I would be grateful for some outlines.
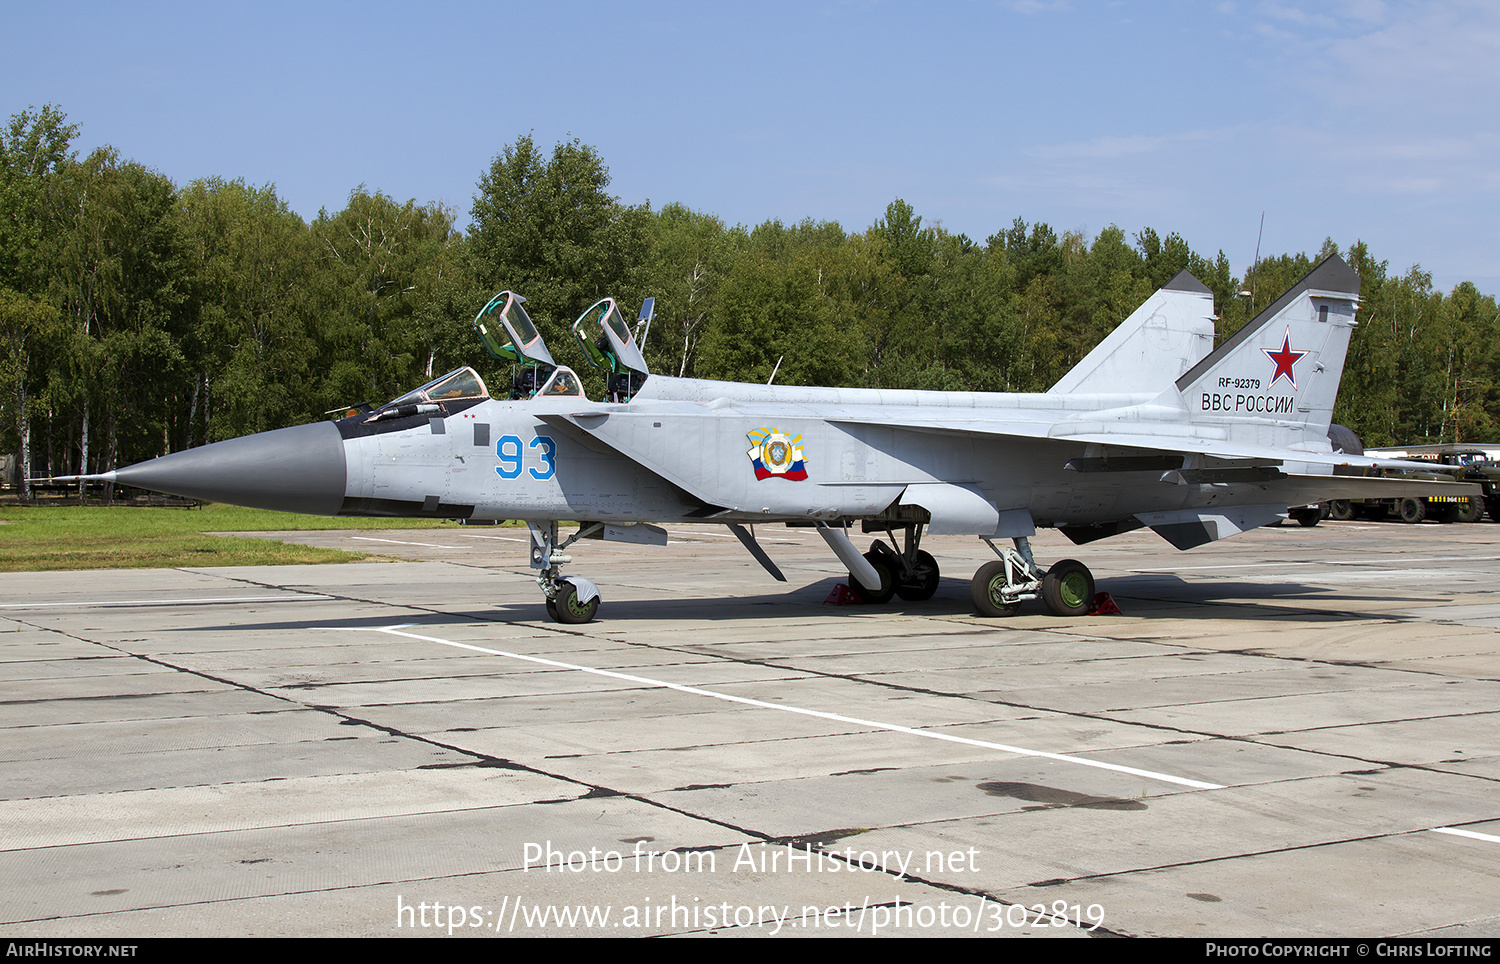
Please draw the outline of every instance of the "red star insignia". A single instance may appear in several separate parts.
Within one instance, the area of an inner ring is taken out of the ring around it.
[[[1275,365],[1275,371],[1269,384],[1274,385],[1276,381],[1284,376],[1291,384],[1294,391],[1297,387],[1293,367],[1297,360],[1309,353],[1305,351],[1295,351],[1290,348],[1289,331],[1288,326],[1283,345],[1279,350],[1261,349]]]

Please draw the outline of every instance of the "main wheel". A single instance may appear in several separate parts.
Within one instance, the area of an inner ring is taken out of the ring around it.
[[[1481,498],[1471,497],[1459,508],[1458,521],[1465,523],[1480,522],[1485,516],[1485,505]]]
[[[1492,522],[1500,523],[1500,496],[1491,496],[1486,499],[1487,510]]]
[[[1417,498],[1408,498],[1399,500],[1398,511],[1401,521],[1405,523],[1414,524],[1422,522],[1427,513],[1425,500]]]
[[[1020,602],[1006,603],[1001,594],[1006,585],[1006,563],[1002,560],[996,560],[981,566],[971,581],[971,600],[978,614],[987,617],[1013,616],[1020,608]]]
[[[1349,521],[1355,518],[1355,511],[1349,500],[1335,500],[1328,503],[1329,517],[1336,521]]]
[[[1321,510],[1317,507],[1301,507],[1290,511],[1290,515],[1301,527],[1315,527],[1321,519]]]
[[[577,588],[570,583],[563,582],[560,587],[556,599],[547,601],[549,614],[558,622],[566,624],[580,624],[590,622],[597,612],[600,602],[600,597],[596,595],[586,603],[579,603],[577,596]]]
[[[1049,569],[1042,582],[1042,597],[1049,611],[1054,615],[1065,616],[1083,615],[1092,611],[1094,603],[1095,582],[1088,568],[1076,560],[1063,560],[1056,563]]]
[[[905,601],[923,601],[931,598],[938,588],[940,577],[939,568],[934,558],[925,551],[919,550],[916,554],[915,563],[906,581],[898,582],[895,588],[896,594]]]
[[[897,592],[895,570],[890,560],[882,553],[872,550],[864,554],[864,558],[875,570],[880,577],[880,587],[876,590],[869,589],[851,574],[850,581],[850,589],[866,604],[886,604]]]

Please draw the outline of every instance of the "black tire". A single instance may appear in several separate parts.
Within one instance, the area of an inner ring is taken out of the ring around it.
[[[1048,609],[1054,616],[1075,616],[1088,614],[1094,607],[1095,583],[1089,568],[1075,560],[1062,560],[1053,565],[1042,580],[1042,597]]]
[[[1459,507],[1458,521],[1464,523],[1472,523],[1481,521],[1485,515],[1485,505],[1482,499],[1475,497],[1471,497]]]
[[[1494,496],[1486,498],[1487,511],[1492,522],[1500,523],[1500,497]]]
[[[1328,503],[1329,517],[1336,521],[1352,521],[1355,517],[1355,511],[1349,500],[1335,500]]]
[[[596,596],[584,604],[578,603],[576,586],[566,582],[561,585],[556,598],[549,609],[549,613],[557,622],[565,624],[583,624],[593,620],[600,604],[600,597]]]
[[[1290,515],[1300,526],[1309,528],[1317,525],[1321,519],[1321,510],[1316,507],[1304,507],[1290,510]]]
[[[1020,608],[1020,602],[1003,603],[1000,593],[1006,583],[1006,563],[1002,560],[996,560],[981,566],[971,581],[971,601],[978,615],[989,617],[1013,616]]]
[[[889,602],[897,592],[896,585],[895,568],[885,554],[872,549],[864,555],[865,560],[875,569],[881,580],[880,588],[876,590],[868,589],[856,578],[851,574],[849,582],[851,590],[866,604],[884,604]]]
[[[927,552],[918,550],[913,568],[906,581],[898,583],[895,588],[895,592],[901,599],[909,601],[924,601],[930,599],[936,592],[940,579],[940,571],[935,559]]]
[[[1406,498],[1399,501],[1397,509],[1400,520],[1405,523],[1414,524],[1422,522],[1426,516],[1427,512],[1425,500],[1418,498]]]
[[[1443,503],[1429,506],[1428,517],[1441,524],[1450,524],[1458,521],[1461,509],[1460,505],[1452,503]]]

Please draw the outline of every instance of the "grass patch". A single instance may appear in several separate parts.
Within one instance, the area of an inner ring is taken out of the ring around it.
[[[186,566],[242,566],[350,562],[368,558],[368,554],[310,547],[269,540],[205,534],[211,532],[227,532],[349,529],[434,528],[444,524],[436,520],[329,518],[210,504],[198,509],[147,507],[0,507],[0,572],[118,568],[162,568]]]

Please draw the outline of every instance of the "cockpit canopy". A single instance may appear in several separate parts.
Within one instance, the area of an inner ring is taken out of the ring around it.
[[[604,298],[587,309],[574,323],[572,331],[588,362],[593,366],[614,373],[627,371],[645,375],[649,369],[634,340],[630,329],[613,298]]]
[[[466,399],[484,399],[489,397],[486,387],[477,372],[466,366],[439,377],[387,403],[382,409],[409,404],[433,403]]]
[[[494,358],[520,367],[512,373],[511,397],[516,399],[538,396],[585,397],[581,382],[575,372],[556,363],[524,308],[525,298],[509,290],[494,295],[472,322],[487,352]],[[588,309],[574,323],[572,331],[589,364],[606,372],[608,401],[627,402],[647,379],[649,371],[635,336],[644,337],[654,313],[654,298],[646,298],[634,334],[612,298],[603,298]]]
[[[477,315],[473,324],[489,354],[499,360],[551,369],[557,366],[546,347],[541,335],[523,308],[525,298],[510,291],[501,291]]]
[[[406,418],[417,415],[449,414],[489,398],[484,382],[472,368],[462,367],[429,382],[386,403],[366,418],[365,422],[379,422]],[[357,413],[350,411],[351,418]]]
[[[628,402],[649,376],[649,369],[635,338],[613,298],[603,298],[588,309],[573,323],[572,333],[590,366],[606,371],[608,401]],[[646,298],[635,330],[644,338],[654,312],[654,298]]]

